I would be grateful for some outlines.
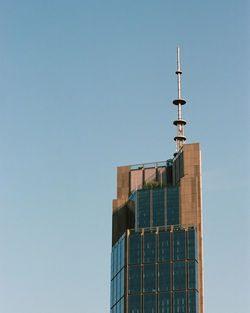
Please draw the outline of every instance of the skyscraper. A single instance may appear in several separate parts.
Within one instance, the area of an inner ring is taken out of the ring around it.
[[[177,58],[178,98],[172,102],[178,107],[178,119],[173,122],[177,127],[176,150],[173,158],[163,161],[117,167],[117,199],[113,199],[112,220],[111,287],[111,313],[203,313],[203,267],[201,171],[200,143],[185,144],[184,127],[186,121],[182,119],[181,108],[186,102],[181,96],[181,90],[180,77],[182,73],[180,67],[179,48],[177,48]]]

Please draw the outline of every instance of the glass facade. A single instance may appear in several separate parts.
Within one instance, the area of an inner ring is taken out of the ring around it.
[[[165,185],[161,183],[157,188],[147,185],[138,190],[134,189],[129,199],[134,201],[134,215],[133,228],[128,230],[112,247],[111,260],[111,293],[110,297],[111,313],[199,313],[198,259],[197,236],[196,226],[180,225],[180,199],[178,177],[182,177],[183,167],[182,161],[178,162],[178,171],[172,173],[176,178],[176,183],[171,185],[166,178]],[[170,165],[165,163],[161,164],[166,167],[166,172],[173,166],[173,161]],[[143,166],[139,165],[132,170],[142,170]],[[172,172],[165,175],[171,178]],[[146,168],[156,167],[152,164]]]

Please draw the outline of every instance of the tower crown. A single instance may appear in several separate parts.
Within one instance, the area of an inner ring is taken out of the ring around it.
[[[186,123],[186,121],[182,119],[181,112],[181,106],[185,104],[186,102],[185,100],[181,98],[181,81],[180,79],[182,72],[180,68],[180,49],[181,48],[177,47],[177,70],[175,73],[177,74],[178,92],[178,98],[174,100],[173,99],[173,104],[177,105],[178,107],[178,119],[173,122],[174,125],[177,126],[177,136],[173,137],[176,142],[176,153],[178,153],[184,144],[186,139],[186,137],[184,135],[184,126]]]

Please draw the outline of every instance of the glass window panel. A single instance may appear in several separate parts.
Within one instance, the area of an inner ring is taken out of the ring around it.
[[[195,261],[189,261],[188,264],[188,288],[191,289],[197,289],[198,291],[198,263]]]
[[[158,313],[172,313],[172,298],[171,293],[161,293],[159,294],[158,307]]]
[[[146,313],[156,313],[156,295],[148,294],[149,295],[144,295],[143,298],[143,312]]]
[[[125,239],[123,238],[121,242],[121,268],[123,268],[124,264],[124,258],[125,244]]]
[[[129,269],[129,273],[128,277],[129,283],[128,293],[130,294],[135,293],[140,293],[141,291],[141,267],[140,265],[138,266],[130,266]]]
[[[117,273],[117,243],[114,247],[114,261],[113,259],[114,263],[113,262],[114,265],[114,277]]]
[[[113,274],[113,258],[114,252],[113,254],[113,249],[112,247],[111,258],[111,280],[112,280],[114,275]]]
[[[113,281],[114,281],[114,286],[113,284],[114,287],[113,292],[114,298],[113,296],[114,303],[112,304],[115,304],[117,300],[117,277],[115,277]]]
[[[186,264],[185,260],[184,262],[180,261],[182,262],[177,262],[173,263],[173,289],[176,290],[182,290],[186,289]]]
[[[134,235],[129,237],[129,264],[140,264],[141,262],[141,235]]]
[[[171,290],[171,263],[162,263],[158,265],[158,291],[167,291]]]
[[[138,223],[138,228],[150,227],[150,190],[141,190],[139,191],[138,192],[137,207],[138,217],[137,221]]]
[[[114,293],[113,295],[114,291],[113,292],[114,288],[114,282],[112,279],[111,283],[110,298],[110,306],[112,307],[114,303]]]
[[[176,187],[168,187],[167,190],[167,224],[170,225],[176,225],[180,224],[179,203],[179,188],[178,186]]]
[[[159,233],[158,238],[159,238],[158,249],[158,256],[159,262],[170,261],[171,259],[171,236],[170,232],[161,232],[163,233]]]
[[[113,308],[113,313],[117,313],[117,309],[116,304]]]
[[[199,301],[198,292],[194,290],[192,290],[188,292],[189,300],[189,306],[188,313],[199,313]]]
[[[117,302],[120,298],[120,273],[118,273],[117,278]]]
[[[173,259],[176,260],[185,260],[186,256],[186,246],[185,231],[176,231],[174,232],[173,233],[173,243],[174,247],[173,252]]]
[[[119,301],[116,306],[117,308],[117,313],[121,313],[120,308],[120,301]]]
[[[117,246],[117,272],[121,271],[120,270],[120,263],[121,249],[120,241],[119,239]]]
[[[144,234],[144,263],[152,263],[156,261],[156,238],[155,234]]]
[[[143,312],[141,310],[141,296],[139,295],[130,295],[128,298],[128,313],[139,313]]]
[[[174,313],[187,313],[187,307],[186,292],[174,292]]]
[[[124,269],[122,269],[121,272],[121,297],[125,296],[124,295]]]
[[[188,230],[188,258],[190,259],[194,259],[198,260],[197,239],[197,235],[196,230]]]
[[[161,226],[165,224],[165,192],[163,188],[159,188],[157,189],[153,189],[152,192],[152,207],[153,219],[152,224],[153,222],[153,226]]]
[[[144,265],[143,272],[143,292],[155,292],[156,290],[156,265],[154,264],[146,264],[148,265]]]
[[[120,302],[121,300],[121,313],[124,313],[124,298],[121,298]]]

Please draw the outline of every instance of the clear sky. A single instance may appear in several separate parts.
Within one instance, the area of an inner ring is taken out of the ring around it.
[[[188,101],[183,110],[183,117],[188,123],[185,128],[187,143],[200,142],[202,151],[204,233],[205,313],[248,313],[249,282],[247,278],[249,265],[248,214],[249,206],[247,190],[249,183],[247,172],[249,167],[249,117],[247,108],[249,81],[247,74],[249,63],[248,28],[249,8],[244,0],[177,1],[157,0],[1,0],[0,5],[0,266],[0,313],[109,313],[109,293],[112,199],[116,197],[116,166],[169,159],[175,151],[174,137],[177,129],[171,123],[177,116],[176,107],[171,103],[177,94],[176,74],[176,46],[180,44],[182,67],[182,95]]]

